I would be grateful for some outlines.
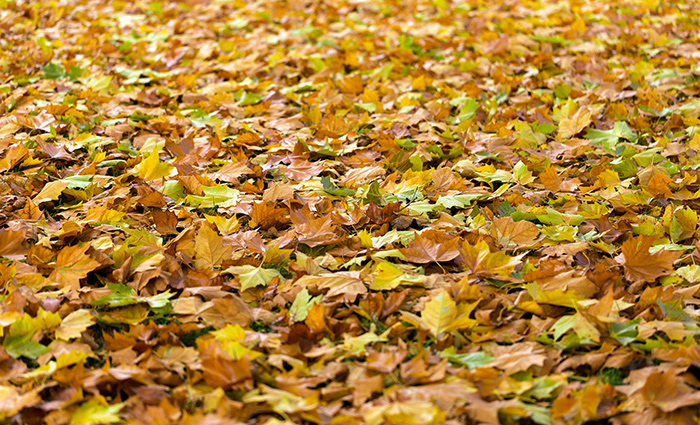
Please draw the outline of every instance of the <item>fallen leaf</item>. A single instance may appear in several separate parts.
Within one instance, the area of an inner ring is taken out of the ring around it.
[[[655,239],[647,236],[632,237],[622,244],[622,258],[618,257],[618,261],[624,266],[625,274],[625,278],[632,282],[654,282],[658,277],[669,274],[673,271],[673,263],[680,257],[681,253],[669,251],[662,249],[651,255],[649,251]]]

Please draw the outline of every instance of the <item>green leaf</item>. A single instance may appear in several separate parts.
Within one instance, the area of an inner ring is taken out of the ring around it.
[[[637,326],[642,320],[639,319],[621,323],[610,323],[610,336],[614,338],[622,344],[626,345],[636,340],[638,335],[638,331]]]
[[[304,321],[306,318],[310,309],[312,308],[314,304],[319,304],[321,300],[322,296],[311,297],[307,289],[308,288],[303,288],[297,295],[292,305],[289,310],[290,315],[294,321],[299,322]]]
[[[201,208],[218,208],[216,207],[226,208],[235,206],[238,202],[240,193],[237,189],[233,189],[224,185],[217,185],[213,186],[203,187],[204,196],[189,195],[185,197],[185,202],[191,206]]]
[[[94,425],[118,423],[122,421],[118,414],[120,410],[124,407],[124,403],[121,403],[113,405],[104,405],[95,400],[91,400],[82,404],[73,414],[71,418],[70,425]]]
[[[371,202],[378,206],[383,206],[384,202],[384,199],[380,191],[380,187],[379,182],[375,180],[369,186],[364,196],[363,201],[364,204],[367,204]]]
[[[152,13],[159,16],[163,15],[162,2],[158,1],[154,2],[149,3],[149,8]]]
[[[469,369],[472,369],[483,366],[495,359],[495,357],[489,355],[482,351],[472,353],[456,354],[454,347],[449,347],[440,353],[441,358],[445,358],[452,363],[465,366]]]
[[[65,69],[60,65],[52,62],[42,67],[44,74],[43,79],[50,79],[54,80],[63,78],[65,75]]]
[[[555,88],[554,93],[557,98],[562,99],[567,99],[572,91],[572,87],[566,84],[560,84],[555,86]]]
[[[96,306],[121,307],[141,303],[147,303],[153,309],[163,308],[169,304],[169,299],[174,296],[169,290],[151,297],[144,297],[138,296],[132,288],[124,284],[117,284],[107,283],[107,286],[112,290],[112,294],[91,302],[91,305]]]
[[[337,186],[332,182],[328,176],[321,177],[321,182],[323,186],[325,192],[331,195],[341,197],[345,197],[353,195],[356,191],[351,189],[345,188],[341,188]]]
[[[637,138],[636,134],[630,129],[626,122],[623,121],[619,121],[614,124],[613,129],[606,131],[594,129],[586,129],[585,138],[591,140],[591,145],[602,147],[607,153],[614,154],[612,149],[616,146],[620,139],[625,139],[634,142]]]
[[[16,336],[6,336],[3,342],[3,346],[8,354],[14,358],[25,357],[35,360],[47,352],[51,351],[51,349],[37,342],[31,340],[35,332],[25,334]]]
[[[532,174],[528,169],[526,165],[520,160],[513,168],[513,175],[516,181],[517,182],[523,185],[529,184],[535,180]]]

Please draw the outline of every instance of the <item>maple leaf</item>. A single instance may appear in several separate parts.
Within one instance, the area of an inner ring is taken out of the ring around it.
[[[54,269],[50,275],[49,279],[61,285],[64,291],[78,289],[80,286],[80,280],[86,277],[88,273],[98,268],[102,265],[86,253],[90,246],[86,244],[84,247],[74,246],[64,248],[58,253]]]
[[[441,291],[438,295],[430,300],[425,306],[421,314],[421,319],[431,333],[437,338],[441,339],[444,332],[454,320],[457,315],[457,307],[454,301],[446,291]]]
[[[572,137],[579,133],[591,123],[592,113],[587,107],[581,107],[570,117],[565,117],[560,120],[559,125],[559,137],[563,139],[567,139]]]
[[[437,263],[450,261],[459,256],[459,238],[430,229],[420,233],[416,233],[416,237],[410,247],[400,249],[401,252],[408,261],[424,264],[433,262]]]
[[[250,265],[245,265],[243,266],[236,266],[230,267],[224,271],[233,274],[238,278],[241,284],[241,291],[245,291],[248,289],[259,286],[265,286],[272,282],[274,278],[283,279],[283,277],[278,270],[259,267],[255,267]]]
[[[195,237],[195,244],[194,249],[195,253],[194,266],[197,268],[215,268],[220,266],[222,262],[230,256],[231,251],[231,247],[227,247],[223,245],[223,238],[207,224],[200,227],[199,231]]]
[[[495,238],[497,243],[502,247],[511,249],[515,247],[526,246],[532,245],[540,234],[540,232],[536,225],[528,221],[515,221],[509,217],[494,218],[491,230],[491,235]]]
[[[174,168],[166,163],[161,162],[159,158],[159,152],[155,147],[148,157],[140,162],[136,169],[140,178],[149,181],[159,179],[168,176]]]
[[[520,263],[522,258],[525,254],[513,257],[509,256],[504,252],[498,252],[492,253],[488,245],[485,241],[481,240],[476,245],[472,245],[465,241],[461,246],[460,251],[462,255],[459,262],[478,276],[506,280],[510,279],[510,275]]]
[[[644,236],[630,238],[622,244],[622,254],[617,259],[624,267],[626,279],[632,282],[654,282],[658,277],[669,274],[673,271],[673,263],[680,257],[681,253],[669,251],[663,249],[651,254],[649,251],[655,239],[654,237]]]
[[[332,244],[338,242],[342,238],[336,233],[338,230],[332,223],[331,217],[321,217],[296,226],[295,226],[294,230],[297,236],[298,241],[312,247]]]

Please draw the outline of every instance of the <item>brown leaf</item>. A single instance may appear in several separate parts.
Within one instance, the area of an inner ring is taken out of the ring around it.
[[[210,342],[206,347],[200,350],[202,368],[205,382],[212,388],[221,388],[225,390],[231,389],[234,385],[243,383],[252,378],[250,362],[247,356],[243,356],[240,360],[236,360],[230,355],[221,349],[218,343],[214,342]]]
[[[675,370],[672,369],[661,372],[655,372],[649,375],[644,385],[641,390],[642,395],[645,400],[665,412],[672,412],[682,407],[689,406],[694,406],[700,404],[700,392],[696,391],[684,384],[679,388],[677,383],[678,379]]]
[[[416,237],[411,246],[400,250],[408,261],[422,264],[444,262],[450,261],[459,256],[459,237],[449,235],[430,229],[420,233],[416,233]]]
[[[28,249],[25,245],[26,230],[22,230],[0,229],[0,256],[8,257],[17,256],[22,256],[27,253]]]
[[[516,221],[509,217],[494,218],[491,230],[491,234],[499,245],[504,248],[511,249],[519,247],[532,245],[536,240],[540,234],[539,230],[536,225],[526,220]]]
[[[677,252],[668,251],[664,249],[658,251],[653,254],[649,254],[649,249],[654,241],[655,237],[643,236],[630,238],[622,244],[622,259],[618,256],[617,261],[624,265],[625,274],[625,278],[632,282],[654,282],[658,277],[669,274],[673,271],[673,263],[680,257],[681,253]]]
[[[170,211],[151,210],[151,212],[156,230],[163,235],[168,234],[177,234],[176,225],[177,227],[178,221],[176,215]]]
[[[299,242],[307,245],[313,247],[332,244],[337,242],[342,239],[337,233],[338,231],[337,227],[332,224],[331,217],[321,217],[296,226],[295,231]]]

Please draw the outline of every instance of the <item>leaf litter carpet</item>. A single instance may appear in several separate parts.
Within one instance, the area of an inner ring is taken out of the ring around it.
[[[0,0],[0,422],[10,424],[364,424],[429,425],[452,424],[696,424],[700,418],[699,290],[700,106],[699,5],[692,1],[572,1],[326,0],[40,1]]]

